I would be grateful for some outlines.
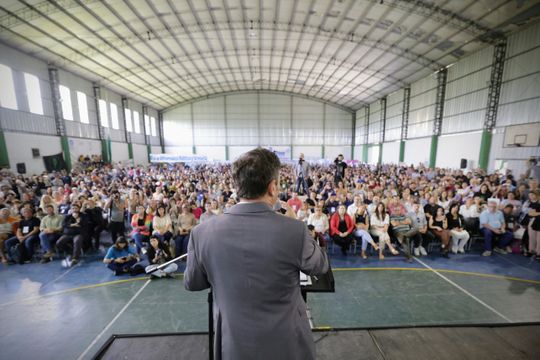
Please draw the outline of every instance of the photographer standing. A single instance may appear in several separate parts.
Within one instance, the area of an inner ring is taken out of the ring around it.
[[[334,183],[335,181],[336,185],[339,181],[343,181],[343,180],[345,176],[345,169],[347,168],[347,164],[343,161],[344,158],[342,154],[339,154],[337,158],[334,161],[335,166],[336,166]]]
[[[304,154],[300,153],[299,159],[297,164],[295,164],[294,168],[295,174],[297,178],[296,184],[296,192],[300,194],[300,186],[302,186],[302,194],[308,194],[308,185],[307,181],[309,174],[309,167],[308,163],[304,159]]]
[[[119,236],[124,236],[125,230],[124,220],[125,202],[121,198],[121,196],[118,190],[113,190],[111,198],[107,202],[105,208],[109,209],[110,222],[109,227],[111,234],[112,241],[116,241]]]

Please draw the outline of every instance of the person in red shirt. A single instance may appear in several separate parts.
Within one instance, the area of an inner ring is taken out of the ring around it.
[[[344,204],[340,204],[337,212],[332,215],[330,222],[330,235],[333,239],[334,243],[340,246],[343,255],[347,255],[347,250],[353,240],[353,236],[352,234],[355,228],[355,224],[351,217],[346,213],[346,208]]]
[[[293,191],[292,196],[287,202],[288,205],[293,209],[296,214],[300,208],[301,210],[302,204],[302,202],[298,197],[296,192],[294,192]]]

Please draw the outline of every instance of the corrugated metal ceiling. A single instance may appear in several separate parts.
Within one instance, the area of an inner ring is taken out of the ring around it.
[[[538,19],[540,0],[439,0],[435,1],[409,0],[167,0],[110,0],[4,1],[0,5],[0,40],[55,65],[75,72],[158,109],[165,109],[184,102],[211,95],[242,90],[268,90],[289,92],[316,98],[354,110],[494,42],[500,36]]]

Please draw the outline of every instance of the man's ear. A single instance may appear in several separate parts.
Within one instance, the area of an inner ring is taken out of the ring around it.
[[[277,181],[278,180],[274,179],[269,183],[267,190],[268,196],[269,194],[272,198],[273,197],[278,195],[278,186]]]

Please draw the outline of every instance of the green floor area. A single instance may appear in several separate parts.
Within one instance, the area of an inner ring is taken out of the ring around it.
[[[12,359],[78,359],[83,352],[85,359],[91,358],[111,334],[206,331],[207,327],[207,292],[186,292],[183,287],[182,276],[173,280],[167,279],[154,280],[136,279],[63,291],[0,305],[0,339],[1,358]],[[355,328],[422,325],[498,323],[540,321],[540,282],[511,280],[504,278],[494,278],[448,272],[440,272],[446,279],[429,270],[385,270],[367,271],[349,269],[335,272],[336,293],[308,293],[308,303],[316,327]]]

